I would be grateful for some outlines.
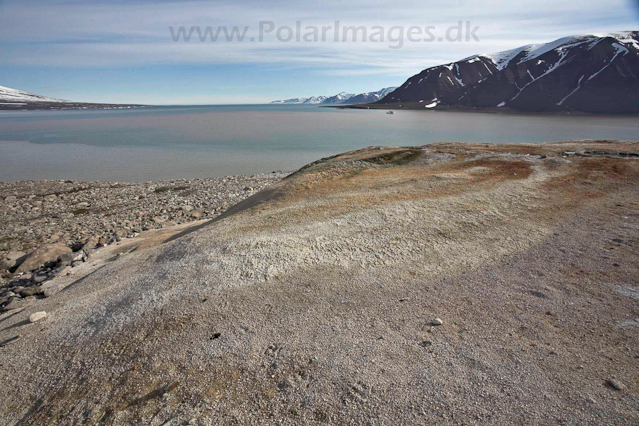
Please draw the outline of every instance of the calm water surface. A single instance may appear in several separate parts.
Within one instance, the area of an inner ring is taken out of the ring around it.
[[[500,115],[496,114],[423,111],[397,111],[393,116],[377,110],[338,110],[312,106],[251,105],[247,106],[203,106],[163,107],[129,110],[42,111],[0,111],[0,181],[56,179],[131,181],[161,180],[270,172],[274,170],[293,170],[322,157],[372,145],[406,146],[445,141],[512,143],[592,139],[639,140],[639,121],[638,117],[588,116]]]

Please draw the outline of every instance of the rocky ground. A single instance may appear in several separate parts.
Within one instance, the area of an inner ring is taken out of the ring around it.
[[[375,147],[339,155],[312,164],[235,205],[215,219],[150,230],[101,248],[66,274],[42,283],[43,293],[0,315],[0,419],[7,424],[118,424],[178,425],[247,424],[629,424],[639,422],[639,144],[601,141],[527,145],[441,144],[410,148]]]
[[[183,179],[161,182],[136,183],[61,181],[25,181],[0,184],[0,286],[0,308],[13,300],[38,294],[39,290],[31,288],[87,260],[93,250],[127,238],[134,237],[147,230],[164,228],[199,220],[216,218],[231,206],[280,180],[287,174],[278,172],[268,174],[202,179]]]

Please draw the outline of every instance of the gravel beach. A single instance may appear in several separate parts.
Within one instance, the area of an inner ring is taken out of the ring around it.
[[[198,220],[215,218],[231,206],[284,178],[288,173],[274,172],[266,174],[203,179],[183,179],[167,181],[136,183],[106,182],[87,182],[68,180],[38,181],[23,181],[0,184],[0,282],[6,282],[16,276],[8,271],[13,268],[16,260],[38,248],[50,244],[62,245],[77,250],[91,240],[94,245],[104,246],[147,230],[169,227]]]

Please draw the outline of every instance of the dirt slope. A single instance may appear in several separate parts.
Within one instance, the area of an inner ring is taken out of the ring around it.
[[[316,162],[236,206],[222,217],[193,228],[177,230],[159,246],[126,251],[63,283],[61,291],[20,311],[0,315],[0,343],[21,336],[0,349],[0,422],[8,424],[298,424],[302,423],[437,424],[637,424],[639,415],[639,143],[577,142],[539,145],[478,145],[447,143],[416,148],[369,148]],[[47,321],[28,325],[28,315],[37,311],[48,311]],[[437,316],[443,325],[430,324]]]

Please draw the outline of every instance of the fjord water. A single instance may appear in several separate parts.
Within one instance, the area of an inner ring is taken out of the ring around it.
[[[277,170],[290,171],[323,157],[372,145],[400,146],[420,145],[442,141],[501,143],[514,143],[593,139],[638,140],[639,120],[636,116],[533,115],[426,111],[398,111],[392,116],[381,110],[340,110],[309,105],[240,105],[234,106],[182,106],[121,110],[15,111],[0,111],[0,181],[62,179],[125,181],[161,180],[261,173]]]

